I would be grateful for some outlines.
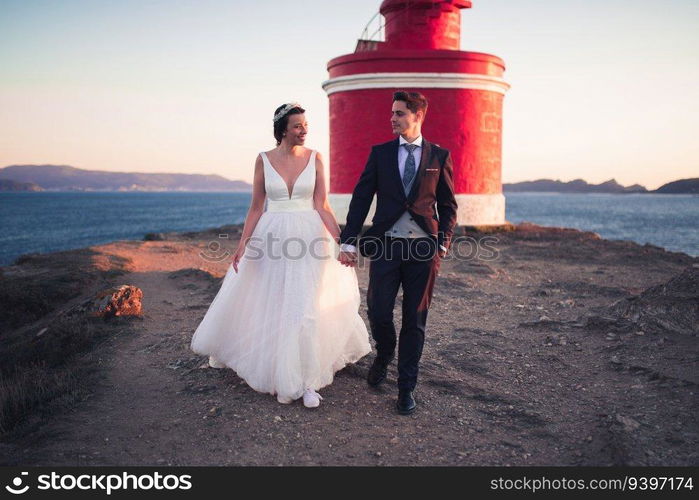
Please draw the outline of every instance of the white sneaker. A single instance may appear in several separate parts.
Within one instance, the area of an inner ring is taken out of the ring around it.
[[[210,367],[215,368],[227,368],[227,366],[214,358],[210,356],[209,359],[208,363]]]
[[[311,389],[306,389],[303,394],[303,402],[306,407],[310,408],[314,408],[320,406],[320,402],[323,398],[315,391]]]

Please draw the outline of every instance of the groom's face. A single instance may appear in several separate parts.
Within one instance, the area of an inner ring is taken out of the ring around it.
[[[393,133],[399,135],[406,134],[411,135],[420,129],[420,113],[414,113],[409,109],[407,107],[406,102],[397,100],[393,102],[392,108],[391,123]]]

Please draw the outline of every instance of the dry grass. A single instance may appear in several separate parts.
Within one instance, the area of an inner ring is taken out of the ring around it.
[[[106,285],[117,277],[125,273],[130,263],[127,259],[103,255],[88,248],[47,254],[29,254],[18,257],[14,264],[0,269],[0,312],[0,338],[4,339],[6,332],[32,323],[56,310],[67,302],[84,293],[89,286],[100,282]]]
[[[57,276],[47,280],[33,282],[17,277],[0,277],[0,303],[4,304],[0,311],[0,331],[6,331],[10,329],[17,328],[36,321],[52,311],[60,304],[77,296],[80,292],[79,285],[66,276]]]
[[[130,329],[126,318],[118,318],[114,321],[106,322],[99,318],[74,317],[61,317],[52,323],[41,336],[8,339],[0,345],[0,357],[3,361],[0,371],[0,438],[9,439],[26,433],[45,417],[70,407],[88,395],[98,371],[98,361],[90,352],[94,347],[114,333]]]

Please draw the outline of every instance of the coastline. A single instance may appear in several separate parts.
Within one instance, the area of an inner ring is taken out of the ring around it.
[[[0,268],[3,286],[15,278],[41,294],[42,284],[54,277],[51,306],[23,325],[8,327],[12,335],[36,335],[59,315],[106,286],[130,284],[143,290],[143,316],[110,323],[110,332],[88,354],[99,360],[98,373],[83,398],[36,419],[14,438],[1,445],[3,465],[378,465],[697,465],[697,332],[687,327],[696,313],[698,258],[654,246],[600,238],[596,233],[524,223],[493,231],[458,228],[457,235],[476,248],[470,258],[444,259],[435,287],[416,397],[420,400],[419,412],[407,419],[393,413],[395,361],[383,390],[371,391],[363,380],[372,355],[342,370],[323,394],[326,399],[317,413],[309,412],[295,404],[282,408],[271,398],[254,392],[230,370],[204,369],[206,359],[189,352],[188,341],[219,287],[229,261],[203,258],[215,242],[233,251],[243,226],[239,224],[193,232],[148,234],[143,241],[123,240],[78,250],[22,256],[15,265]],[[367,265],[357,268],[362,304],[360,312],[366,322]],[[400,325],[400,297],[396,305],[396,323]],[[61,295],[63,285],[72,291]]]

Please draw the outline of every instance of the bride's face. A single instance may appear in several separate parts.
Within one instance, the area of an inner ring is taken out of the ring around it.
[[[286,134],[285,138],[292,146],[303,145],[308,131],[308,124],[305,118],[305,114],[301,113],[302,114],[295,114],[290,116],[287,126]]]

